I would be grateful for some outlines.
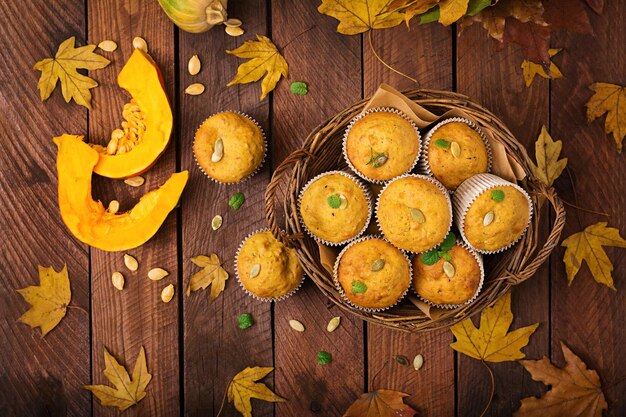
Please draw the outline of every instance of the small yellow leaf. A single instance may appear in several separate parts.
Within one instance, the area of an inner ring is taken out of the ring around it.
[[[40,286],[30,286],[16,291],[32,306],[17,320],[33,328],[40,327],[43,338],[49,332],[56,327],[66,314],[68,304],[70,303],[71,297],[70,283],[66,266],[58,273],[51,267],[46,268],[38,265],[40,281]]]
[[[480,328],[476,328],[470,317],[450,328],[457,340],[450,346],[455,350],[476,359],[491,362],[497,362],[512,361],[526,357],[520,350],[527,345],[530,337],[538,326],[538,323],[508,332],[510,326],[513,320],[513,315],[511,311],[511,295],[509,291],[499,299],[494,305],[483,310],[480,320]]]
[[[439,3],[440,13],[439,22],[444,25],[448,26],[454,23],[464,16],[468,8],[469,0],[444,0]]]
[[[266,73],[261,85],[262,89],[261,100],[265,98],[268,93],[273,90],[281,77],[287,77],[288,73],[288,64],[270,39],[264,36],[256,34],[257,41],[245,41],[244,44],[234,50],[227,50],[226,52],[241,58],[250,60],[238,66],[237,75],[226,85],[244,84],[258,81]]]
[[[536,75],[538,75],[546,79],[555,79],[562,78],[563,75],[558,67],[551,60],[549,69],[551,74],[547,74],[543,66],[543,65],[532,62],[533,61],[524,60],[521,65],[526,86],[526,87],[530,87]],[[549,53],[550,57],[552,57],[561,51],[560,47],[559,49],[549,49]]]
[[[142,345],[138,355],[133,372],[131,377],[123,366],[119,364],[115,358],[104,348],[104,356],[105,368],[103,373],[115,388],[105,385],[85,385],[84,388],[92,392],[100,401],[101,405],[118,407],[122,411],[136,404],[146,396],[145,390],[152,377],[147,368],[145,351]]]
[[[226,281],[229,277],[229,274],[222,267],[219,257],[214,253],[209,256],[197,256],[190,259],[196,265],[202,268],[202,269],[191,276],[189,286],[186,292],[188,297],[190,293],[206,288],[211,285],[210,301],[212,301],[224,290]]]
[[[626,135],[626,87],[607,83],[594,83],[589,88],[596,92],[586,104],[588,121],[591,122],[606,113],[605,128],[605,133],[609,134],[613,134],[617,147],[619,153],[621,153],[623,140]]]
[[[389,10],[390,0],[322,0],[322,4],[318,8],[319,12],[335,18],[340,21],[337,27],[337,32],[348,35],[353,35],[365,32],[371,29],[380,29],[393,27],[399,25],[404,19],[404,15],[396,10]]]
[[[535,153],[537,165],[531,162],[531,168],[534,173],[541,182],[548,187],[552,186],[554,181],[561,175],[567,164],[568,158],[558,159],[562,149],[562,142],[559,140],[553,141],[545,126],[543,126],[540,134],[535,144]]]
[[[254,398],[270,402],[282,402],[286,400],[273,392],[264,384],[256,382],[273,371],[273,367],[249,367],[235,375],[228,387],[228,401],[233,402],[236,409],[245,417],[252,417],[252,410],[251,399]]]
[[[589,226],[582,231],[574,234],[565,239],[560,246],[566,247],[563,259],[565,264],[568,282],[570,285],[585,260],[589,268],[595,281],[608,287],[615,290],[612,275],[613,266],[602,246],[611,246],[615,247],[626,248],[626,241],[621,237],[618,228],[607,227],[607,222],[600,222]]]

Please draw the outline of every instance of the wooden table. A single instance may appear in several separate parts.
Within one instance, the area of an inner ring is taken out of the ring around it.
[[[454,340],[450,331],[405,335],[367,324],[331,306],[309,280],[297,295],[275,305],[255,301],[241,291],[233,277],[215,303],[209,303],[208,290],[185,297],[184,289],[195,268],[188,259],[193,256],[217,251],[232,272],[232,257],[242,237],[266,225],[262,210],[265,187],[273,170],[319,122],[372,92],[384,81],[402,89],[415,85],[383,67],[370,52],[367,37],[337,35],[335,20],[317,13],[318,1],[260,0],[232,1],[231,15],[243,19],[246,35],[231,39],[220,28],[198,36],[177,30],[153,0],[32,1],[28,4],[2,0],[0,34],[1,217],[2,243],[0,266],[0,416],[58,416],[119,415],[116,409],[102,407],[82,385],[108,383],[102,373],[104,346],[130,368],[141,346],[145,347],[152,378],[146,398],[124,415],[159,416],[211,416],[216,413],[230,378],[246,366],[263,365],[277,368],[265,381],[290,401],[276,405],[254,401],[254,416],[339,416],[362,391],[381,387],[409,392],[408,402],[424,416],[477,416],[484,407],[490,388],[487,372],[479,362],[454,352],[448,345]],[[402,71],[416,76],[421,87],[460,91],[498,114],[530,151],[542,125],[548,126],[554,138],[562,140],[570,168],[555,184],[563,198],[588,209],[610,213],[610,225],[626,231],[625,163],[600,121],[587,125],[584,104],[592,94],[586,86],[598,80],[624,85],[626,70],[624,55],[626,3],[609,1],[602,16],[591,14],[595,37],[558,32],[552,46],[566,49],[556,58],[566,78],[551,82],[537,78],[531,88],[524,87],[519,50],[510,46],[499,52],[476,25],[465,31],[434,25],[376,31],[372,40],[385,61]],[[115,84],[116,75],[131,52],[133,36],[143,36],[161,68],[176,119],[173,139],[166,153],[146,175],[147,185],[137,190],[115,181],[94,178],[94,195],[106,202],[117,197],[127,209],[147,190],[161,184],[173,171],[190,170],[190,180],[180,206],[150,242],[130,252],[140,261],[138,274],[127,274],[126,288],[120,293],[110,283],[111,272],[123,268],[122,254],[92,249],[74,239],[62,223],[57,206],[55,157],[57,149],[50,138],[63,132],[88,134],[92,142],[103,142],[118,123],[126,96]],[[624,350],[626,339],[626,257],[617,249],[606,249],[614,264],[617,293],[594,282],[586,266],[568,288],[560,247],[538,274],[513,291],[514,327],[541,322],[525,351],[529,359],[546,355],[562,365],[559,342],[564,339],[607,384],[626,374]],[[226,109],[240,110],[256,117],[270,137],[271,155],[262,172],[243,185],[219,186],[205,178],[195,165],[191,150],[194,131],[208,115]],[[120,46],[108,68],[92,73],[102,86],[94,90],[93,111],[63,101],[59,88],[45,104],[39,101],[34,63],[54,52],[59,42],[74,35],[80,45],[113,38]],[[15,321],[28,307],[14,289],[37,284],[37,264],[61,268],[65,262],[69,268],[75,308],[47,338]],[[260,85],[226,86],[241,61],[224,53],[257,34],[268,34],[283,51],[291,72],[269,99],[259,101]],[[508,416],[519,407],[519,399],[546,391],[517,362],[491,365],[496,375],[495,398],[488,416]],[[564,237],[605,218],[570,208]],[[623,384],[606,391],[611,416],[626,416],[626,398]],[[426,363],[419,373],[390,360],[395,353],[411,357],[422,352]],[[158,284],[142,277],[154,265],[172,271],[169,277]],[[248,198],[242,209],[235,213],[227,208],[228,197],[239,190]],[[187,59],[198,53],[204,65],[201,73],[192,79],[187,72]],[[176,284],[177,296],[167,305],[158,300],[164,282]],[[310,93],[302,98],[289,92],[290,81],[308,81]],[[236,327],[237,314],[251,312],[257,324],[244,331]],[[193,82],[204,82],[207,91],[197,98],[182,94],[185,87]],[[318,350],[332,351],[334,363],[326,367],[315,364]],[[325,331],[327,320],[336,315],[342,316],[342,326],[331,335]],[[287,322],[294,317],[307,326],[304,335],[292,331]],[[216,233],[209,224],[215,213],[224,215],[224,226]],[[230,404],[223,415],[236,415]]]

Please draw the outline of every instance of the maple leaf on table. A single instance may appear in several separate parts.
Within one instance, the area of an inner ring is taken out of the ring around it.
[[[234,50],[228,50],[225,52],[250,61],[239,65],[237,73],[233,79],[226,86],[231,86],[235,84],[244,84],[258,81],[262,77],[266,74],[261,84],[262,92],[260,100],[263,100],[269,92],[273,90],[281,77],[288,77],[288,65],[284,58],[269,38],[256,34],[257,41],[248,40],[242,45]]]
[[[43,338],[47,334],[59,324],[66,314],[68,306],[71,300],[70,283],[66,264],[61,271],[57,272],[51,267],[38,266],[40,282],[40,286],[30,286],[16,291],[32,306],[17,320],[30,326],[31,328],[40,327]]]
[[[405,403],[403,398],[409,395],[398,391],[382,389],[371,392],[362,394],[348,409],[343,415],[343,417],[413,417],[418,412]]]
[[[480,327],[476,328],[470,317],[450,328],[457,340],[450,346],[455,350],[476,359],[491,362],[497,362],[510,361],[524,358],[526,356],[520,350],[527,345],[530,337],[538,326],[538,323],[508,332],[510,326],[513,320],[513,315],[511,311],[511,295],[510,290],[492,306],[484,309],[481,314]]]
[[[546,23],[543,18],[544,8],[543,4],[541,0],[527,0],[523,1],[515,0],[501,0],[494,5],[486,8],[473,16],[469,16],[463,19],[462,23],[462,27],[466,27],[476,22],[480,22],[489,35],[493,38],[501,42],[504,40],[504,33],[506,21],[508,17],[514,18],[518,21],[522,23],[532,22],[545,27]]]
[[[562,341],[561,346],[566,364],[564,368],[556,368],[546,356],[540,360],[525,360],[519,361],[531,375],[533,380],[542,382],[552,388],[540,398],[528,397],[521,400],[521,407],[514,413],[514,417],[557,417],[566,416],[589,417],[601,417],[603,410],[607,410],[608,406],[602,390],[599,376],[595,370],[588,369],[585,363],[568,348]]]
[[[532,171],[541,182],[548,187],[551,187],[556,179],[561,175],[567,164],[568,158],[559,159],[562,148],[562,141],[558,140],[554,141],[548,132],[545,126],[543,126],[540,134],[535,144],[535,155],[537,164],[530,162]]]
[[[103,372],[106,377],[114,386],[114,388],[106,385],[85,385],[84,388],[92,392],[100,401],[101,405],[118,407],[122,411],[136,404],[146,396],[145,390],[152,377],[147,368],[145,351],[142,345],[133,370],[132,377],[130,377],[126,369],[121,365],[117,361],[105,348],[104,353],[105,368]]]
[[[466,14],[468,8],[469,0],[444,0],[439,3],[439,17],[438,21],[445,26],[448,26],[456,22]]]
[[[615,247],[626,248],[626,241],[621,237],[617,228],[607,227],[607,222],[600,222],[589,226],[581,232],[575,233],[564,240],[561,245],[566,247],[563,259],[566,269],[568,284],[571,284],[574,278],[579,271],[583,261],[585,260],[596,282],[603,284],[616,291],[611,273],[613,269],[613,266],[602,246],[611,246]]]
[[[90,89],[94,88],[99,85],[95,80],[78,72],[77,69],[95,70],[105,67],[111,62],[104,57],[93,52],[97,45],[91,45],[75,48],[75,37],[71,37],[60,44],[54,58],[46,58],[36,63],[33,69],[41,71],[38,87],[42,101],[47,100],[55,88],[58,81],[61,80],[62,94],[67,104],[72,98],[78,104],[90,109],[91,95]]]
[[[441,0],[393,0],[389,5],[389,11],[400,11],[404,16],[405,23],[409,26],[409,21],[414,17],[422,14],[427,12],[438,4]],[[439,17],[437,15],[437,20]]]
[[[287,401],[269,389],[265,384],[256,382],[264,377],[273,371],[273,367],[247,367],[236,375],[231,382],[228,387],[227,393],[228,397],[228,401],[234,403],[235,408],[245,417],[252,417],[252,408],[251,399],[254,398],[270,402],[280,402]]]
[[[525,23],[511,17],[507,17],[504,29],[503,41],[515,43],[519,45],[522,51],[524,58],[533,62],[543,64],[547,70],[550,64],[549,46],[552,30],[549,26],[541,25],[530,21]]]
[[[191,261],[202,269],[191,276],[186,294],[189,296],[191,292],[194,292],[206,288],[211,285],[210,301],[212,301],[224,290],[226,281],[229,277],[229,273],[222,268],[219,257],[213,253],[209,257],[201,255],[191,258]]]
[[[538,75],[546,79],[556,79],[561,78],[564,76],[554,62],[550,61],[549,70],[549,75],[543,66],[527,60],[523,60],[521,67],[523,71],[524,80],[525,80],[526,87],[530,87],[536,75]],[[549,49],[548,53],[550,57],[552,57],[559,53],[562,49]]]
[[[616,142],[618,153],[621,153],[623,140],[626,135],[626,87],[608,83],[599,82],[591,84],[589,88],[595,92],[586,104],[587,110],[587,118],[590,123],[597,118],[606,113],[605,128],[605,133],[609,134],[612,133]]]
[[[586,0],[587,5],[594,10],[595,13],[600,14],[603,12],[604,4],[604,0]]]
[[[398,11],[391,8],[389,0],[323,0],[318,9],[319,12],[339,20],[337,28],[337,32],[348,35],[353,35],[365,32],[371,29],[380,29],[393,27],[399,25],[404,20],[404,16]]]

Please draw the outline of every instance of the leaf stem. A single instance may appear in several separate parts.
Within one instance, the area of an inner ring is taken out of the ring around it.
[[[493,372],[489,366],[487,365],[485,361],[481,361],[481,362],[487,369],[490,375],[491,381],[491,390],[489,400],[480,416],[480,417],[484,417],[491,406],[494,394],[495,386],[495,380]]]
[[[561,198],[561,201],[565,204],[573,208],[589,213],[607,217],[608,218],[610,218],[610,215],[606,213],[596,211],[592,210],[586,209]]]
[[[618,385],[625,380],[626,380],[626,375],[624,375],[613,382],[603,387],[603,390],[606,391]]]
[[[69,308],[76,309],[81,311],[88,315],[89,315],[89,312],[87,310],[80,306],[76,305],[69,304],[65,307]]]
[[[369,45],[371,50],[377,59],[386,67],[392,71],[412,81],[417,84],[419,82],[414,78],[413,78],[398,70],[397,70],[389,65],[380,57],[376,51],[373,46],[372,35],[372,30],[371,28],[368,32]]]
[[[227,387],[224,393],[220,407],[220,408],[216,416],[217,417],[219,417],[220,416],[224,406],[226,397],[228,391],[228,387]],[[231,382],[232,384],[232,381]],[[230,387],[230,384],[229,385]]]

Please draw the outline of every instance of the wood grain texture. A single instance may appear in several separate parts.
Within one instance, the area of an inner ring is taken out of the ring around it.
[[[45,104],[40,101],[37,83],[40,73],[32,69],[35,62],[54,55],[59,44],[70,36],[76,36],[78,45],[84,45],[85,35],[84,5],[82,1],[68,1],[62,11],[47,1],[34,1],[28,5],[33,8],[26,19],[14,16],[23,16],[23,6],[13,2],[0,2],[0,14],[14,18],[4,19],[0,29],[0,39],[11,40],[11,45],[0,49],[0,210],[0,229],[3,239],[0,249],[0,387],[0,416],[85,416],[91,413],[90,395],[81,387],[90,380],[89,293],[89,261],[87,247],[74,239],[65,228],[58,211],[57,195],[56,148],[51,138],[65,131],[85,132],[87,124],[85,109],[73,103],[65,104],[59,86]],[[39,329],[32,329],[16,320],[30,307],[15,290],[32,285],[39,285],[38,264],[61,270],[67,263],[72,294],[71,306],[82,308],[69,308],[65,317],[44,339]]]
[[[272,36],[289,64],[290,78],[280,83],[274,95],[272,134],[274,140],[273,161],[275,167],[290,153],[297,149],[310,130],[329,117],[361,98],[361,36],[342,36],[334,31],[338,21],[317,12],[318,1],[296,2],[285,0],[273,0],[272,5]],[[311,281],[307,280],[300,291],[294,296],[275,305],[275,338],[276,388],[290,401],[276,407],[276,416],[340,416],[364,389],[363,322],[346,315],[336,307],[329,309],[326,300]],[[295,81],[306,81],[310,92],[305,96],[297,96],[290,92],[289,84]],[[331,364],[323,366],[317,364],[317,351],[328,351],[334,357]],[[333,316],[342,316],[342,326],[333,333],[326,332],[326,325]],[[304,323],[306,330],[303,334],[296,333],[288,325],[288,319],[296,319]]]
[[[616,17],[626,15],[626,4],[622,2],[607,2],[603,15],[589,14],[596,37],[590,37],[558,32],[553,41],[555,46],[566,48],[561,65],[565,78],[554,82],[551,95],[552,131],[554,136],[563,140],[563,153],[570,158],[568,165],[575,191],[572,190],[566,172],[556,184],[563,198],[587,209],[608,213],[609,219],[568,207],[568,221],[562,234],[565,238],[596,222],[608,221],[609,226],[619,229],[622,237],[626,237],[626,196],[624,184],[626,173],[625,155],[617,153],[613,137],[604,133],[604,116],[591,124],[587,124],[585,104],[594,93],[587,87],[595,81],[626,85],[626,62],[624,58],[624,46],[626,42],[626,29],[623,22],[617,24]],[[568,287],[563,261],[564,248],[558,248],[552,259],[552,345],[551,356],[556,363],[563,364],[560,344],[562,340],[593,369],[599,373],[603,386],[609,386],[626,375],[623,347],[626,342],[626,328],[623,323],[626,316],[626,260],[624,249],[606,248],[606,252],[614,267],[613,274],[616,292],[594,281],[587,266],[582,267],[572,283]],[[622,379],[621,383],[605,390],[609,409],[605,416],[615,417],[626,415],[626,382]]]
[[[537,78],[530,89],[525,86],[520,66],[523,59],[518,49],[510,46],[498,52],[494,51],[495,46],[482,29],[475,25],[462,32],[457,41],[457,90],[489,109],[503,120],[518,140],[534,153],[534,144],[542,126],[549,124],[549,93],[547,80]],[[531,337],[529,345],[523,350],[528,358],[538,358],[548,353],[549,345],[549,269],[545,264],[534,277],[512,290],[512,308],[515,317],[511,329],[539,322],[540,326]],[[540,395],[545,388],[531,379],[529,375],[517,362],[507,362],[498,364],[489,364],[495,375],[495,393],[493,403],[487,415],[495,416],[510,415],[519,407],[519,399],[531,395]],[[459,416],[480,414],[487,403],[490,391],[489,374],[480,362],[461,354],[457,354],[457,411]]]
[[[408,334],[373,325],[368,325],[368,368],[369,390],[384,388],[398,390],[410,394],[406,402],[418,410],[421,416],[453,416],[455,412],[454,367],[454,353],[449,346],[452,341],[452,334],[448,329],[420,334]],[[378,54],[387,64],[411,77],[416,78],[420,87],[448,90],[452,88],[453,75],[451,63],[453,59],[451,30],[438,24],[420,26],[414,25],[410,31],[403,25],[388,30],[372,32],[372,44]],[[364,39],[363,52],[363,67],[364,89],[366,97],[373,94],[381,83],[387,83],[398,89],[415,88],[415,84],[410,80],[390,70],[377,60],[370,48],[368,40]],[[405,367],[400,365],[393,359],[395,355],[403,355],[412,360],[418,353],[424,356],[424,367],[417,373],[412,366]]]
[[[191,173],[189,188],[182,201],[182,264],[185,290],[190,276],[198,269],[188,260],[195,255],[217,253],[230,275],[225,291],[213,303],[209,303],[209,289],[183,297],[184,341],[185,416],[216,415],[230,380],[240,371],[249,366],[273,366],[271,304],[255,300],[239,287],[234,271],[234,257],[241,240],[254,231],[266,227],[263,212],[264,189],[269,180],[269,165],[267,160],[262,170],[252,178],[244,182],[231,185],[220,185],[205,177],[194,161],[192,147],[195,132],[204,119],[215,113],[226,110],[240,111],[254,117],[267,134],[269,127],[269,100],[260,101],[260,83],[228,87],[226,85],[236,74],[238,65],[245,61],[225,53],[242,44],[244,40],[255,39],[255,34],[266,34],[266,2],[259,0],[239,4],[233,1],[229,6],[229,16],[240,18],[244,23],[245,35],[235,38],[226,35],[221,25],[200,35],[179,32],[179,59],[180,93],[189,84],[199,82],[207,87],[201,96],[180,95],[181,166]],[[274,404],[254,400],[254,416],[274,416]],[[228,200],[235,192],[244,192],[246,203],[236,212],[227,206]],[[202,63],[201,73],[191,77],[187,71],[187,61],[197,53]],[[237,315],[251,312],[256,325],[244,330],[237,328]],[[223,226],[217,231],[211,231],[211,219],[218,214],[223,216]],[[222,415],[237,415],[234,406],[227,404]],[[263,380],[271,387],[274,373]]]
[[[110,253],[95,249],[91,250],[92,298],[92,376],[94,384],[109,384],[103,373],[103,351],[105,347],[131,371],[141,346],[145,346],[148,368],[153,377],[147,388],[147,397],[125,413],[130,415],[153,416],[173,416],[179,414],[178,301],[176,297],[166,305],[160,299],[161,290],[170,283],[174,284],[178,293],[176,216],[172,213],[154,237],[141,247],[127,251],[139,261],[139,268],[135,273],[127,270],[123,262],[124,252]],[[161,68],[168,97],[174,100],[174,29],[156,2],[139,2],[131,0],[98,0],[88,2],[89,39],[96,44],[105,39],[112,39],[120,45],[115,52],[105,54],[113,62],[98,74],[101,85],[94,96],[93,109],[89,116],[89,137],[91,142],[104,143],[108,141],[110,132],[120,124],[122,107],[129,99],[128,94],[116,85],[117,75],[132,52],[132,38],[141,35],[147,42],[149,52]],[[161,185],[176,169],[176,137],[174,136],[162,158],[144,175],[146,182],[142,187],[132,188],[120,181],[94,177],[94,197],[102,200],[105,205],[114,198],[120,201],[122,211],[131,208],[144,193]],[[171,272],[164,280],[154,282],[147,278],[147,272],[156,266]],[[124,290],[120,292],[111,285],[111,273],[121,271],[126,279]],[[103,416],[118,415],[119,411],[111,407],[102,407],[94,397],[94,415]]]

